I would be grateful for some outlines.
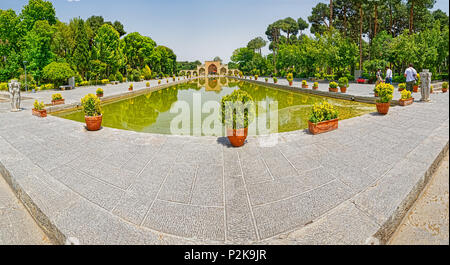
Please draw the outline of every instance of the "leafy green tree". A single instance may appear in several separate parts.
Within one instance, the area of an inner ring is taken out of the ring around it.
[[[75,46],[75,42],[74,33],[70,27],[70,26],[62,22],[58,21],[53,27],[53,33],[51,47],[52,51],[56,56],[59,60],[68,62],[73,54],[73,50]]]
[[[127,63],[133,68],[141,69],[150,62],[150,59],[156,45],[156,44],[151,38],[143,36],[136,32],[128,34],[124,38],[124,43],[123,52],[127,60]]]
[[[55,84],[56,87],[67,84],[69,78],[74,76],[75,72],[73,71],[68,63],[63,63],[53,62],[43,68],[43,72],[42,77],[44,81]]]
[[[90,54],[89,39],[87,31],[87,26],[82,19],[74,19],[70,22],[73,23],[75,28],[74,31],[74,39],[76,40],[73,55],[71,59],[72,63],[74,64],[80,75],[84,78],[86,78],[86,74],[89,69]]]
[[[323,3],[319,3],[314,7],[313,7],[311,15],[308,18],[308,20],[311,24],[310,32],[314,34],[317,33],[322,34],[329,29],[330,25],[329,26],[330,20],[330,10],[328,5]]]
[[[119,33],[120,37],[121,37],[126,34],[126,30],[125,32],[124,27],[122,23],[118,21],[115,21],[112,25],[116,30]]]
[[[213,61],[223,62],[222,61],[222,60],[219,56],[215,56],[217,57],[214,57]]]
[[[42,74],[42,69],[51,62],[54,57],[54,55],[51,50],[51,44],[53,32],[53,28],[50,25],[47,20],[42,20],[35,23],[32,30],[27,33],[24,44],[25,48],[24,53],[24,57],[28,62],[29,67],[27,67],[36,80],[40,81]]]
[[[298,30],[300,31],[300,35],[303,35],[303,31],[307,29],[309,26],[308,22],[307,22],[302,18],[298,18],[297,22],[298,26]]]
[[[92,58],[97,59],[107,65],[106,72],[106,76],[109,76],[110,73],[115,73],[119,68],[121,64],[120,62],[121,58],[121,53],[119,50],[119,34],[111,25],[105,24],[98,29],[97,34],[94,40],[94,45],[92,53]]]
[[[296,35],[298,33],[299,27],[298,29],[298,24],[293,18],[289,17],[288,17],[281,21],[281,30],[287,34],[287,42],[289,43],[290,38],[290,34]]]
[[[21,27],[24,32],[27,32],[33,29],[34,25],[37,21],[43,20],[47,21],[49,25],[53,25],[57,23],[56,17],[56,13],[52,3],[50,1],[36,0],[29,0],[29,3],[23,7],[20,17],[21,19]]]
[[[256,50],[258,50],[260,55],[262,54],[261,51],[261,50],[267,43],[262,37],[258,37],[253,39],[247,44],[247,48],[253,49],[256,53]]]
[[[0,81],[4,82],[14,77],[14,76],[18,76],[21,63],[19,42],[20,38],[18,27],[20,22],[19,18],[16,14],[12,9],[6,10],[0,10],[0,57],[3,60],[0,60]]]

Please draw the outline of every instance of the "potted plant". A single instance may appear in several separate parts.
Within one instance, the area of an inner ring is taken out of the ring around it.
[[[103,97],[104,92],[102,88],[98,88],[96,91],[96,94],[98,98]]]
[[[276,85],[278,80],[276,77],[273,77],[273,81]]]
[[[418,89],[421,81],[420,80],[420,74],[417,74],[417,81],[413,87],[413,92],[416,93],[418,92]]]
[[[267,83],[268,82],[268,78],[265,78],[265,82]]]
[[[169,83],[169,79],[166,79],[166,83]]]
[[[161,80],[158,80],[158,85],[162,84],[161,83]]]
[[[338,92],[338,84],[335,82],[330,82],[329,85],[329,92]]]
[[[338,80],[341,93],[346,93],[346,92],[348,85],[349,82],[347,77],[340,77],[342,78],[338,78],[340,79]]]
[[[398,91],[400,91],[400,92],[404,90],[405,88],[406,90],[406,83],[399,83],[398,87]]]
[[[308,88],[308,85],[306,80],[302,80],[302,88]]]
[[[57,105],[66,103],[65,102],[65,101],[60,93],[57,93],[52,95],[52,105]]]
[[[406,106],[412,104],[414,100],[411,95],[411,92],[405,89],[401,93],[401,99],[399,101],[399,105],[404,106]]]
[[[246,92],[242,90],[235,90],[234,92],[222,98],[221,103],[221,109],[222,123],[226,126],[227,136],[231,144],[235,147],[239,147],[244,145],[248,132],[248,126],[253,120],[255,116],[255,107],[254,102],[251,96]]]
[[[36,99],[33,105],[32,113],[34,116],[41,117],[47,117],[47,111],[46,111],[44,103],[42,102],[39,103]]]
[[[376,92],[379,98],[376,103],[376,105],[378,113],[384,115],[388,113],[390,105],[390,101],[391,101],[393,97],[393,93],[394,89],[393,86],[388,83],[386,83],[382,82],[376,86]]]
[[[81,102],[83,110],[85,114],[85,118],[86,126],[87,130],[92,131],[96,131],[100,129],[101,128],[102,120],[102,112],[100,104],[100,101],[98,97],[92,94],[89,94],[82,98]]]
[[[442,85],[442,92],[445,93],[447,92],[448,88],[448,82],[443,82]]]
[[[362,78],[358,78],[360,79],[357,79],[357,83],[360,84],[365,84],[366,83],[366,79]]]
[[[287,81],[289,82],[289,86],[292,86],[293,82],[293,74],[292,73],[288,73],[286,77]]]
[[[258,75],[256,75],[254,76],[255,80],[258,80]]]
[[[313,134],[318,134],[334,130],[338,128],[338,113],[330,103],[325,101],[322,103],[317,103],[313,105],[310,117],[308,123],[308,127],[309,131]]]
[[[146,87],[150,87],[150,82],[146,82]]]
[[[318,90],[319,84],[318,86],[318,82],[314,82],[313,87],[314,90]]]
[[[130,85],[128,89],[130,91],[134,90],[133,89],[133,84],[130,84]]]
[[[176,77],[174,76],[172,77],[173,81],[176,81]]]
[[[430,87],[430,93],[432,94],[434,90],[434,86],[432,84]]]

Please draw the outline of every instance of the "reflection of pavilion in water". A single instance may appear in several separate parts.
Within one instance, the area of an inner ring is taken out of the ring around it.
[[[199,78],[192,81],[197,82],[197,85],[200,86],[205,86],[205,90],[208,91],[220,91],[222,90],[222,86],[228,86],[228,78],[222,77],[214,77],[210,78]]]
[[[201,76],[218,75],[223,76],[227,75],[231,76],[234,75],[238,75],[239,71],[236,69],[229,69],[227,64],[222,65],[220,61],[206,61],[203,65],[199,65],[196,70],[184,70],[180,71],[180,74],[189,74],[192,76]]]

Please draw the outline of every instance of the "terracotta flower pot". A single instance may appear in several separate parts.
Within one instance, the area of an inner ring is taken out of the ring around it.
[[[376,104],[377,110],[379,114],[385,115],[387,114],[389,110],[390,104],[389,102],[385,103],[381,103],[377,102]]]
[[[313,90],[318,90],[318,87],[314,87],[313,85]]]
[[[442,88],[442,92],[445,93],[449,90],[446,88]]]
[[[128,91],[133,91],[133,88],[128,88]]]
[[[91,131],[95,131],[100,130],[102,122],[102,115],[98,115],[100,116],[85,116],[85,119],[87,130]]]
[[[289,81],[289,86],[292,86],[293,82],[294,81]]]
[[[103,97],[103,93],[97,93],[96,95],[98,98]]]
[[[411,98],[407,99],[399,99],[399,105],[401,106],[405,106],[410,105],[414,102],[414,98]]]
[[[398,91],[400,92],[404,90],[404,88],[400,88],[399,86]]]
[[[416,85],[414,86],[413,87],[413,92],[416,93],[418,92],[418,86]]]
[[[342,93],[346,93],[347,89],[347,87],[340,87],[341,94]]]
[[[324,121],[317,123],[313,123],[310,121],[308,121],[308,128],[311,133],[315,135],[318,134],[334,130],[338,129],[338,119],[335,119],[331,120]]]
[[[33,109],[32,110],[32,115],[39,117],[43,117],[41,118],[47,117],[47,113],[46,109],[41,110]]]
[[[58,105],[66,103],[65,102],[65,100],[64,99],[61,99],[57,100],[52,100],[52,105]]]
[[[329,87],[329,92],[338,92],[338,88],[333,88]]]
[[[235,129],[227,128],[227,136],[232,146],[237,147],[243,146],[247,137],[248,132],[248,128],[240,129]]]
[[[256,78],[255,76],[255,80],[258,80],[257,76]]]
[[[308,85],[302,85],[302,88],[308,88]]]
[[[274,81],[275,84],[277,84],[277,81]]]

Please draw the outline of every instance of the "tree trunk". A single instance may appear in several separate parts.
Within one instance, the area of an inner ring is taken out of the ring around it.
[[[377,4],[375,4],[374,9],[374,33],[373,37],[375,38],[377,33],[378,19]]]
[[[333,0],[330,0],[330,21],[329,26],[330,30],[331,30],[333,22]]]
[[[394,36],[393,26],[392,11],[392,5],[389,1],[390,18],[390,23],[389,21],[390,25],[389,23],[390,27],[390,31],[393,38]]]
[[[409,34],[412,34],[413,32],[413,25],[414,13],[413,8],[414,10],[414,0],[411,0],[410,14],[409,23]]]
[[[362,39],[363,23],[363,15],[362,4],[359,5],[360,13],[360,59],[359,70],[362,70]]]
[[[343,9],[344,17],[344,37],[346,37],[347,33],[347,13],[346,15],[347,9],[345,5],[344,5]]]

